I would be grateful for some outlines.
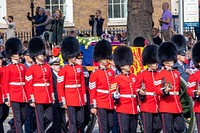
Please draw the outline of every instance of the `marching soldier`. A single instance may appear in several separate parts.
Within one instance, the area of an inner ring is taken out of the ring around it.
[[[193,74],[190,75],[188,82],[188,94],[192,97],[194,101],[194,105],[193,110],[195,113],[196,120],[198,129],[198,133],[200,133],[200,126],[199,128],[200,124],[200,70],[199,72],[200,64],[200,55],[199,51],[200,47],[200,42],[199,42],[195,44],[192,50],[192,56],[193,62],[195,66],[198,70]]]
[[[171,42],[164,42],[159,46],[158,51],[158,60],[159,64],[163,66],[163,69],[156,75],[154,83],[155,87],[156,94],[160,96],[159,103],[159,110],[161,114],[163,127],[163,132],[168,133],[173,133],[174,131],[178,133],[182,133],[184,131],[185,127],[185,123],[183,117],[183,111],[181,106],[179,94],[180,88],[180,73],[176,70],[172,69],[174,64],[177,60],[177,50],[175,44]]]
[[[113,119],[114,105],[110,88],[111,83],[114,78],[115,74],[114,71],[109,68],[108,67],[109,59],[111,59],[112,49],[111,43],[105,40],[100,40],[95,46],[93,56],[94,61],[100,63],[99,68],[94,71],[91,73],[89,82],[90,96],[91,112],[98,115],[100,133],[107,133],[112,129],[113,125]]]
[[[142,62],[143,66],[146,66],[146,64],[148,68],[140,73],[138,74],[135,87],[136,88],[139,95],[140,103],[140,107],[141,115],[143,123],[144,129],[144,133],[160,133],[160,132],[162,129],[162,125],[161,118],[158,111],[158,97],[155,93],[155,89],[154,82],[155,78],[158,73],[157,53],[157,51],[158,47],[155,45],[147,45],[149,46],[145,47],[142,53]]]
[[[34,108],[32,106],[28,105],[27,110],[27,117],[26,119],[24,129],[25,127],[25,132],[28,133],[34,132],[36,129],[36,120]],[[28,54],[28,50],[25,50],[23,53],[24,60],[25,60],[24,64],[27,70],[32,64],[33,66],[33,61]]]
[[[50,132],[53,119],[53,114],[52,105],[54,98],[53,88],[52,79],[52,75],[51,70],[49,65],[44,63],[45,55],[45,46],[42,39],[38,37],[33,37],[30,41],[29,43],[28,50],[29,55],[33,60],[35,63],[27,69],[26,76],[26,86],[28,101],[30,105],[30,106],[35,107],[37,125],[37,129],[38,133]]]
[[[20,63],[20,57],[22,53],[22,45],[20,40],[16,38],[11,38],[7,40],[5,46],[6,57],[9,59],[10,59],[11,63],[5,67],[3,75],[4,79],[3,78],[4,83],[3,84],[3,88],[5,91],[5,97],[4,95],[5,100],[5,104],[10,107],[11,105],[12,107],[14,118],[16,131],[17,133],[21,133],[23,132],[22,127],[24,123],[26,118],[27,106],[27,99],[25,91],[25,77],[26,69],[24,65]]]
[[[69,132],[72,133],[76,133],[80,132],[80,130],[84,128],[84,106],[86,102],[86,95],[84,77],[84,73],[83,68],[82,66],[75,63],[76,59],[80,52],[79,43],[77,39],[73,37],[68,37],[63,40],[61,47],[61,52],[63,59],[63,60],[69,62],[62,68],[61,68],[58,74],[57,85],[58,96],[59,102],[61,102],[62,107],[67,109],[68,113],[69,123]]]
[[[136,76],[130,72],[131,67],[129,66],[133,64],[133,57],[132,52],[130,48],[126,46],[119,46],[115,49],[114,54],[114,61],[116,66],[121,73],[114,79],[110,87],[113,93],[113,97],[116,101],[116,111],[118,114],[118,119],[120,127],[120,132],[123,133],[136,133],[137,129],[137,122],[138,118],[137,113],[138,115],[137,106],[137,101],[135,85],[136,80]]]
[[[85,105],[84,108],[84,116],[85,120],[84,121],[84,128],[87,126],[90,121],[90,109],[89,94],[89,73],[86,67],[84,66],[83,65],[84,75],[85,84],[86,92],[87,100]],[[84,53],[80,52],[76,59],[76,64],[82,65],[83,54]],[[83,128],[81,132],[84,133],[84,129]]]
[[[5,58],[1,55],[3,54],[0,54],[0,133],[4,133],[3,123],[7,117],[9,113],[9,107],[5,104],[3,100],[4,94],[3,86],[2,86],[4,83],[3,78],[4,80],[3,76],[4,70],[5,67],[1,64],[3,63],[3,58]]]

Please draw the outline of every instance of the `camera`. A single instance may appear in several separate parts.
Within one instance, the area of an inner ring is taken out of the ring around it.
[[[162,20],[161,22],[160,21],[160,26],[164,25],[163,24]],[[161,17],[160,19],[161,21],[162,19]]]
[[[90,15],[91,18],[94,18],[96,16],[94,15]]]
[[[5,16],[2,18],[5,19]]]

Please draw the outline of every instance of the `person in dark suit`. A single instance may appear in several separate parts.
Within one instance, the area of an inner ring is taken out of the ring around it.
[[[103,32],[102,26],[103,27],[104,20],[101,15],[101,10],[96,10],[96,11],[95,15],[90,15],[89,24],[91,27],[92,25],[92,36],[101,36]]]
[[[66,127],[67,123],[66,125],[65,113],[65,109],[61,108],[60,109],[60,104],[58,100],[57,83],[58,71],[59,73],[60,67],[60,59],[57,57],[54,58],[49,61],[49,65],[51,66],[52,73],[53,83],[54,95],[55,99],[55,103],[53,105],[53,127],[52,125],[53,129],[53,132],[57,133],[61,133],[61,128],[64,127],[62,128]],[[65,130],[67,131],[67,129],[62,129]]]
[[[25,132],[27,133],[31,133],[35,131],[37,127],[36,126],[36,115],[34,109],[34,108],[29,105],[28,104],[27,117],[25,123]],[[25,60],[25,63],[24,64],[27,70],[32,64],[33,66],[33,60],[30,58],[27,50],[26,49],[23,53],[23,56]]]

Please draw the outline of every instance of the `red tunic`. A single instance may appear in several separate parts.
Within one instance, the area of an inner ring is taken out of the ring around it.
[[[49,65],[47,64],[40,65],[36,64],[35,64],[31,66],[27,69],[26,76],[26,86],[27,96],[29,100],[30,103],[34,102],[37,104],[48,104],[54,102],[52,101],[53,93],[53,88],[52,77],[52,73]]]
[[[66,99],[66,105],[69,106],[84,106],[85,104],[86,92],[85,88],[84,73],[83,67],[80,65],[69,65],[67,64],[59,71],[58,76],[57,82],[58,96],[59,102],[63,102],[63,105]]]
[[[155,76],[156,76],[158,72],[156,71],[154,71],[146,70],[138,74],[135,87],[137,89],[135,90],[141,89],[142,85],[142,83],[144,84],[144,88],[146,92],[145,99],[140,102],[140,108],[141,112],[156,113],[158,113],[158,97],[155,93],[155,88],[154,84]]]
[[[3,88],[5,92],[6,95],[3,97],[9,100],[7,101],[16,102],[27,102],[27,99],[25,91],[25,79],[26,67],[22,64],[9,64],[9,65],[5,67],[3,75]]]
[[[179,93],[180,89],[180,73],[176,70],[169,70],[163,69],[156,75],[154,83],[155,87],[156,94],[159,95],[160,95],[159,106],[159,110],[160,112],[175,113],[182,113],[182,106],[181,106]],[[165,95],[164,96],[162,85],[163,78],[165,78],[166,82],[167,83],[171,82],[172,86],[172,88],[169,93],[169,96]]]
[[[97,70],[91,73],[89,82],[90,94],[90,102],[94,107],[101,108],[110,109],[114,109],[114,102],[112,98],[112,95],[110,91],[110,85],[112,80],[114,79],[115,73],[114,71],[108,68],[109,69],[104,69],[98,68]]]
[[[195,99],[197,100],[194,100],[194,106],[193,108],[194,112],[199,113],[200,113],[200,101],[198,100],[197,99],[198,98],[199,100],[199,96],[196,96],[195,93],[196,92],[198,88],[197,89],[197,85],[200,87],[198,84],[200,84],[200,72],[198,69],[198,71],[191,75],[190,76],[188,80],[188,94],[194,99]]]
[[[3,89],[3,78],[4,80],[3,75],[4,67],[0,67],[0,104],[4,103],[3,102],[3,98],[5,93]]]
[[[127,75],[121,74],[114,79],[111,85],[111,89],[114,94],[116,90],[118,87],[118,91],[120,94],[119,102],[116,106],[116,112],[120,113],[131,114],[136,114],[138,113],[137,108],[137,101],[135,85],[136,80],[136,76],[134,74],[130,74],[126,76]]]

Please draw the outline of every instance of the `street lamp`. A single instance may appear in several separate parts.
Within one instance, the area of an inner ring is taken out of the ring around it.
[[[31,12],[31,16],[33,19],[34,13],[34,3],[37,1],[35,0],[28,0],[30,4]],[[32,36],[34,36],[34,26],[33,28],[34,22],[32,22]]]

